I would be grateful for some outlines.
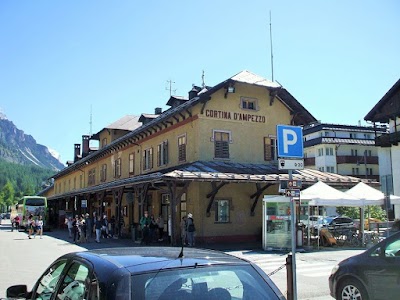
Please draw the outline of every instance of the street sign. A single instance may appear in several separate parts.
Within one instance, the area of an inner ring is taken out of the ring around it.
[[[278,157],[295,158],[303,158],[304,153],[303,152],[303,138],[302,127],[298,126],[281,125],[277,125],[277,131],[278,153]]]
[[[288,197],[300,197],[300,189],[287,189],[285,193],[285,196]]]
[[[302,181],[300,180],[289,180],[287,184],[288,189],[299,188],[303,187],[302,186]]]
[[[304,169],[304,160],[302,159],[279,159],[278,162],[278,166],[279,170],[299,170]]]

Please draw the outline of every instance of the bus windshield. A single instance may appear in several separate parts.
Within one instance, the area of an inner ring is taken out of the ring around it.
[[[26,198],[25,203],[25,205],[30,206],[44,206],[45,204],[45,200],[42,198]]]

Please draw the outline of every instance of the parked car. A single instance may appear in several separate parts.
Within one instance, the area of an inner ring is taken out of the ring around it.
[[[154,299],[158,300],[181,299],[285,299],[277,287],[265,273],[256,265],[246,260],[218,251],[190,248],[164,247],[133,247],[125,248],[101,249],[89,251],[70,253],[60,257],[48,268],[38,280],[31,291],[27,291],[27,285],[18,285],[7,288],[7,297],[34,299],[108,299]]]
[[[323,228],[327,228],[330,231],[336,232],[339,231],[351,229],[351,230],[355,230],[356,228],[352,219],[348,217],[342,216],[335,216],[333,217],[325,217],[321,219],[318,220],[318,225],[314,226],[315,232]]]
[[[371,300],[378,299],[398,299],[400,292],[400,232],[398,232],[383,240],[371,248],[360,254],[344,260],[334,267],[329,278],[329,286],[331,296],[338,300],[351,299],[363,300],[367,299]]]

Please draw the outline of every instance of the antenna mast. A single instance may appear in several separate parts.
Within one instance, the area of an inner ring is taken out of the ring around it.
[[[89,122],[90,128],[89,134],[91,137],[92,133],[92,104],[90,107],[90,120]]]
[[[271,61],[271,69],[272,77],[272,81],[274,81],[274,76],[273,59],[273,51],[272,34],[272,21],[271,10],[270,13],[270,45]]]
[[[170,97],[172,96],[172,92],[174,92],[174,94],[176,93],[176,89],[172,90],[172,84],[176,83],[175,82],[171,80],[167,80],[167,82],[169,85],[170,86],[165,89],[168,90],[169,90],[170,96]]]
[[[203,69],[202,72],[202,88],[205,88],[205,73]]]

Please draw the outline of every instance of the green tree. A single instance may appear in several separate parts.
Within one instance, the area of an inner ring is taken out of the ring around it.
[[[9,181],[7,181],[7,182],[3,187],[1,191],[2,196],[4,203],[7,208],[14,204],[15,198],[15,193],[14,188],[11,182]]]
[[[377,205],[372,205],[370,206],[366,206],[364,209],[364,218],[375,218],[383,221],[386,220],[386,212],[383,210],[381,206]],[[353,219],[360,219],[360,208],[358,207],[337,207],[336,211],[341,215],[344,215]]]

